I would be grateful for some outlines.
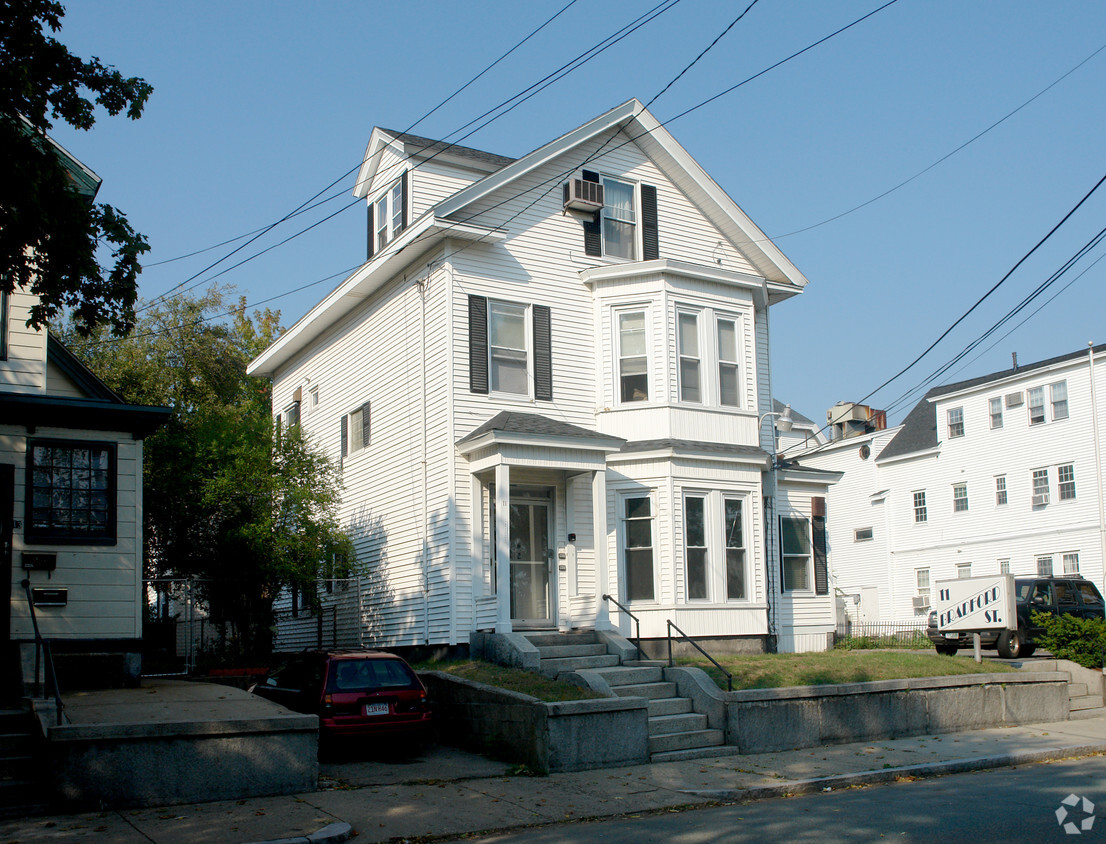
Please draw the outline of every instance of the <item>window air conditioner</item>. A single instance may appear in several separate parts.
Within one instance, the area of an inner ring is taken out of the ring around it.
[[[603,208],[604,204],[604,190],[602,184],[585,180],[581,178],[575,178],[570,180],[563,185],[563,206],[565,211],[572,210],[593,213]]]
[[[1037,493],[1032,496],[1032,506],[1041,506],[1049,504],[1049,495],[1046,491],[1045,493]]]
[[[913,608],[916,610],[928,610],[930,605],[929,597],[925,595],[920,595],[913,597]]]

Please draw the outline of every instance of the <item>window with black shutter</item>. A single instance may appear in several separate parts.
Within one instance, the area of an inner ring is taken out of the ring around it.
[[[547,306],[507,302],[470,294],[468,301],[469,355],[470,392],[479,394],[500,393],[530,396],[532,384],[535,400],[551,401],[553,397],[551,347],[551,309]]]

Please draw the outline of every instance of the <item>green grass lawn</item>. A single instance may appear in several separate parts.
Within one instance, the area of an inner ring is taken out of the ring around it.
[[[452,660],[448,661],[427,661],[413,666],[416,671],[439,671],[474,681],[528,695],[547,702],[567,701],[599,698],[603,696],[588,689],[582,688],[571,683],[555,680],[536,673],[476,660]]]
[[[924,677],[1017,671],[1004,663],[988,661],[978,666],[972,657],[949,657],[936,654],[889,651],[833,650],[828,652],[796,654],[715,655],[718,660],[733,676],[734,690],[833,684]],[[681,665],[694,665],[706,671],[722,689],[726,689],[726,678],[706,660],[687,657],[676,661]]]

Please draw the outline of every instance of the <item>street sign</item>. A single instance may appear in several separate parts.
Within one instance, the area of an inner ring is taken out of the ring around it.
[[[935,606],[938,630],[946,634],[955,634],[997,630],[1013,630],[1017,629],[1014,582],[1013,575],[1000,574],[992,576],[937,581],[937,600]]]

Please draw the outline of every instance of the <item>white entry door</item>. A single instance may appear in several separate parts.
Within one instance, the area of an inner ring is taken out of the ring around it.
[[[545,627],[552,624],[551,588],[550,505],[549,501],[513,500],[510,511],[510,553],[511,615],[512,623],[521,626]]]

